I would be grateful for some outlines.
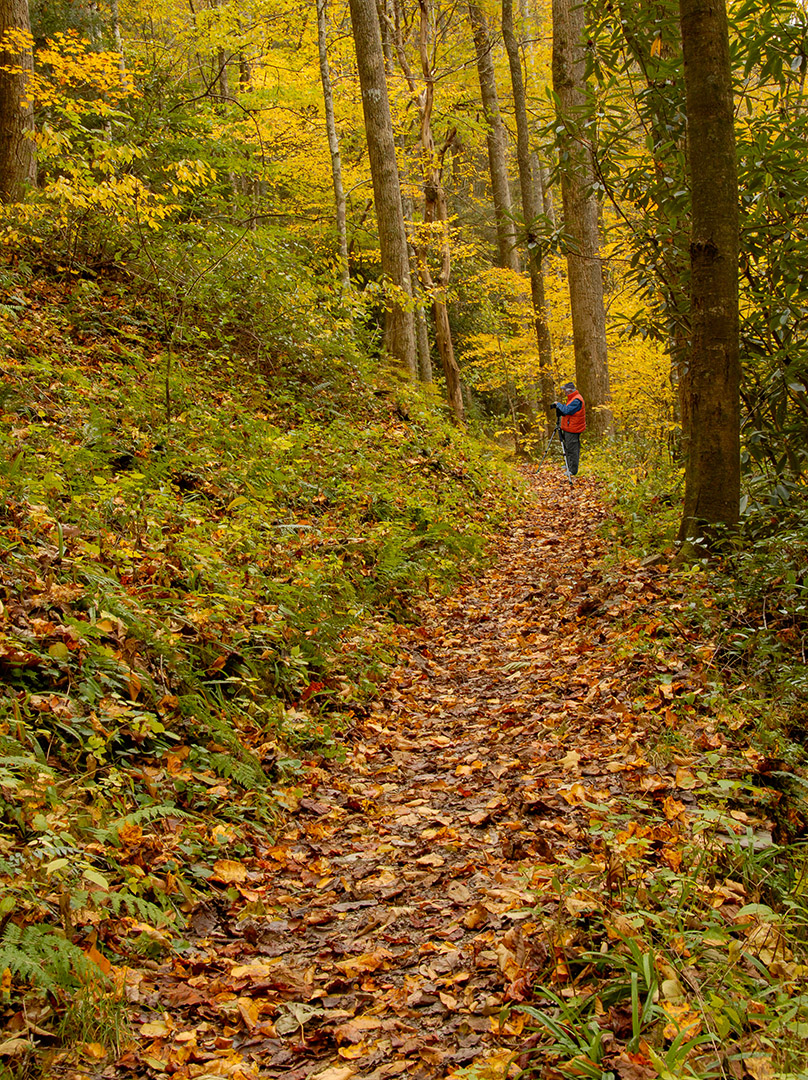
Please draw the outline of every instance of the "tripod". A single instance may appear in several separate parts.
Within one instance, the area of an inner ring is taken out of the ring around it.
[[[552,433],[541,461],[536,472],[540,471],[547,457],[554,440],[557,434],[561,446],[566,476],[571,486],[573,485],[573,480],[568,463],[565,444],[561,436],[560,421],[557,416],[555,426]]]

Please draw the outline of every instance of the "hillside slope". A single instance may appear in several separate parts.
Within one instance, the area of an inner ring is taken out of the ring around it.
[[[435,406],[389,371],[373,377],[357,357],[296,354],[285,361],[208,351],[200,331],[196,348],[168,349],[150,323],[148,309],[125,298],[119,285],[50,282],[19,287],[2,310],[0,341],[5,357],[0,403],[0,807],[4,821],[0,835],[0,970],[11,1063],[22,1061],[33,1046],[75,1042],[115,1048],[125,1027],[123,997],[113,989],[122,962],[180,946],[186,917],[211,890],[228,884],[233,864],[256,829],[270,837],[308,764],[341,753],[340,731],[365,709],[395,652],[395,630],[415,595],[442,590],[485,557],[485,545],[519,496],[499,457],[437,419]]]

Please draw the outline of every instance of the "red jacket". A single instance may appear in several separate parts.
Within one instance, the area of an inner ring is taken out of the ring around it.
[[[563,430],[575,433],[579,433],[584,431],[586,427],[586,412],[584,398],[576,391],[567,397],[567,405],[574,401],[578,400],[581,404],[580,409],[570,415],[562,415],[560,419],[560,426]]]

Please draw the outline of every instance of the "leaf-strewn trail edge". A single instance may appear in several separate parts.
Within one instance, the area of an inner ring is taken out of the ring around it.
[[[535,493],[533,511],[500,539],[497,560],[489,571],[447,596],[420,603],[416,622],[400,629],[401,659],[368,715],[355,721],[344,762],[324,762],[301,788],[287,791],[289,816],[273,847],[257,846],[254,857],[216,863],[222,898],[191,915],[191,949],[184,958],[129,971],[127,987],[138,1041],[106,1075],[218,1076],[379,1080],[389,1077],[503,1076],[525,1062],[526,1016],[519,1009],[542,983],[563,994],[576,978],[574,960],[587,944],[587,919],[595,913],[615,938],[621,930],[621,892],[642,860],[677,872],[706,771],[730,776],[736,768],[712,708],[700,705],[712,649],[675,616],[682,588],[665,567],[632,563],[605,570],[599,527],[606,515],[593,481],[584,479],[570,492],[557,472],[548,469],[529,478]],[[680,742],[667,755],[648,749],[661,732],[677,728]],[[607,843],[602,825],[608,819],[620,824]],[[744,900],[730,891],[725,900],[704,899],[707,906]],[[752,818],[738,810],[735,818],[746,827]]]

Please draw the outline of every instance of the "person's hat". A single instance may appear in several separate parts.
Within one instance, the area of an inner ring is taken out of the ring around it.
[[[574,382],[566,382],[562,387],[562,391],[566,393],[574,392],[576,388]]]

